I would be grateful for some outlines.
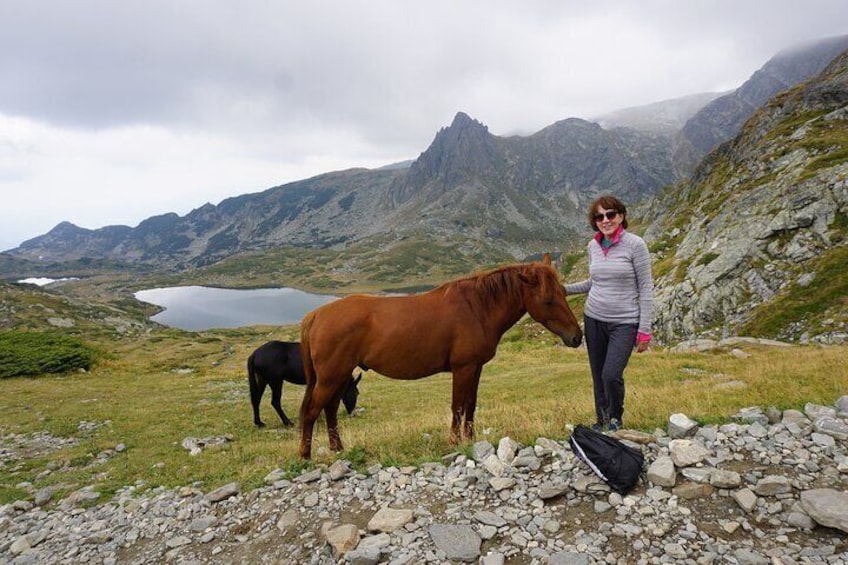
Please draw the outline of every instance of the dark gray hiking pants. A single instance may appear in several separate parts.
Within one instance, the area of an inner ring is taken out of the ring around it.
[[[584,316],[584,333],[593,381],[596,415],[598,423],[607,424],[612,417],[622,422],[625,393],[623,373],[636,343],[638,325],[605,322]]]

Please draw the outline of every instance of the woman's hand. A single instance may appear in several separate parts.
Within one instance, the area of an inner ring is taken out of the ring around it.
[[[649,333],[637,332],[636,347],[637,353],[642,353],[648,350],[651,339],[651,335]]]

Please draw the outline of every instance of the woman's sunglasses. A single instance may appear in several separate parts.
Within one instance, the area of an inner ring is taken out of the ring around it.
[[[605,216],[607,220],[611,220],[617,216],[620,212],[613,210],[611,210],[604,213],[598,213],[593,216],[595,222],[602,221]]]

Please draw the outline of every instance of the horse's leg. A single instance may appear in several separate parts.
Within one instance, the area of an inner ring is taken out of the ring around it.
[[[303,399],[300,413],[301,441],[298,454],[304,459],[310,459],[314,424],[323,406],[320,406],[315,394],[308,387]]]
[[[283,381],[281,380],[277,382],[271,382],[270,384],[272,392],[272,399],[271,403],[281,420],[284,426],[289,427],[293,426],[293,422],[288,418],[281,406],[281,400]]]
[[[258,427],[264,427],[265,425],[260,418],[260,404],[265,390],[266,384],[263,379],[259,377],[259,383],[255,382],[251,379],[250,383],[251,387],[251,399],[254,416],[254,424]]]
[[[465,434],[461,430],[461,424],[465,419],[465,426],[468,427],[467,411],[469,407],[468,399],[470,394],[476,394],[477,385],[480,373],[478,367],[474,365],[468,365],[453,369],[452,392],[452,420],[450,434],[448,440],[450,444],[456,444],[460,442]]]
[[[313,436],[314,424],[321,412],[331,401],[334,395],[334,390],[330,387],[324,386],[320,384],[316,384],[313,389],[307,388],[303,401],[301,409],[301,442],[299,452],[300,456],[304,459],[310,459],[311,455],[311,448]]]
[[[261,399],[265,388],[265,379],[260,375],[256,374],[253,363],[253,356],[251,355],[248,360],[247,366],[248,372],[249,389],[254,418],[254,424],[258,427],[264,427],[265,424],[261,421],[259,412]]]
[[[343,451],[343,446],[338,429],[338,410],[341,398],[341,388],[338,393],[331,399],[329,403],[325,406],[324,411],[327,424],[329,447],[332,451],[338,452]]]
[[[456,392],[454,391],[453,396],[451,413],[452,411],[452,417],[448,442],[451,445],[457,445],[460,441],[460,424],[462,420],[462,409],[456,400]]]
[[[468,440],[472,440],[475,434],[474,429],[474,417],[476,409],[476,404],[481,373],[482,371],[482,365],[477,367],[472,381],[467,392],[465,400],[464,413],[465,421],[463,431],[463,439]]]

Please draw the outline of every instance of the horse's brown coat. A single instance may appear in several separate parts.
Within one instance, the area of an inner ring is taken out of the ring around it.
[[[562,339],[567,346],[578,347],[582,339],[582,332],[566,301],[564,290],[547,256],[545,262],[509,266],[450,282],[423,294],[399,297],[353,295],[327,304],[306,315],[301,324],[301,342],[307,386],[302,403],[300,421],[302,429],[300,456],[310,458],[314,423],[323,409],[327,420],[330,448],[339,452],[342,448],[337,426],[337,412],[343,386],[356,366],[366,367],[390,378],[412,380],[447,371],[453,372],[451,441],[458,441],[463,417],[462,438],[473,438],[473,423],[479,381],[483,364],[493,359],[500,337],[526,313]]]

